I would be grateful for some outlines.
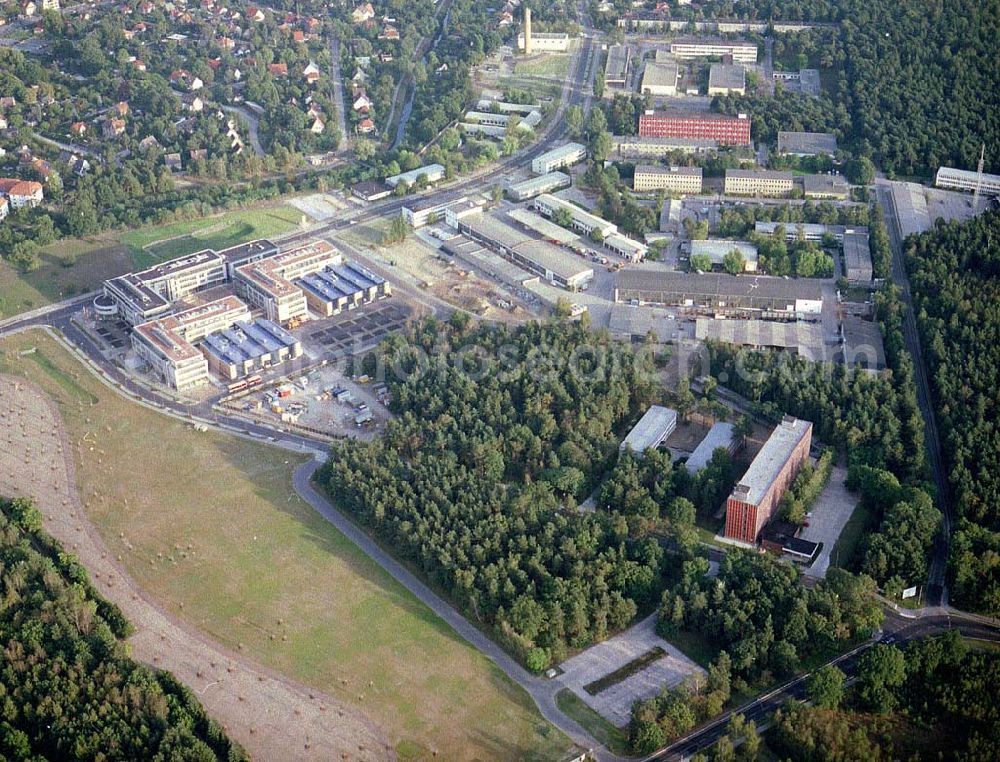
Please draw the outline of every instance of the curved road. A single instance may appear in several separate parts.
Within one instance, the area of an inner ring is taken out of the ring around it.
[[[614,762],[621,759],[600,746],[582,727],[562,713],[556,705],[555,695],[563,686],[556,680],[544,680],[529,673],[505,651],[432,590],[397,560],[385,551],[364,531],[331,504],[313,485],[311,480],[320,464],[314,460],[301,465],[294,473],[293,486],[297,494],[314,508],[318,513],[450,626],[461,637],[495,663],[504,673],[528,692],[538,707],[543,717],[584,748],[597,748],[600,758]]]

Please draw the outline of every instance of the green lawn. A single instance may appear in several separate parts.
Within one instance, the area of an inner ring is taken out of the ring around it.
[[[290,231],[300,224],[303,214],[293,207],[282,204],[265,208],[237,210],[205,218],[137,229],[123,233],[110,233],[89,239],[61,239],[41,249],[39,267],[31,273],[20,273],[4,261],[0,261],[0,318],[7,317],[97,289],[106,279],[174,257],[209,248],[221,249],[253,239],[273,236]]]
[[[557,693],[556,700],[557,706],[565,715],[578,723],[611,751],[621,756],[629,756],[627,731],[616,727],[591,708],[581,699],[569,689],[563,689]]]
[[[719,650],[698,633],[685,630],[681,630],[669,636],[667,640],[685,655],[706,670],[718,655]]]
[[[205,218],[140,229],[128,232],[121,236],[121,242],[128,248],[137,267],[146,267],[161,261],[195,252],[204,248],[221,249],[257,238],[264,238],[290,231],[302,221],[302,214],[298,209],[285,205],[260,209],[238,210]]]
[[[519,77],[543,77],[564,79],[568,73],[572,55],[572,45],[569,53],[549,53],[533,54],[530,61],[519,57],[515,65],[514,74]]]
[[[39,385],[57,402],[76,464],[77,485],[87,513],[111,552],[119,558],[137,584],[171,613],[225,645],[357,708],[385,730],[401,759],[558,759],[569,747],[568,740],[541,717],[525,692],[310,508],[291,490],[291,473],[304,457],[214,432],[197,432],[189,425],[134,404],[105,388],[47,334],[37,331],[0,340],[0,373],[24,375]],[[32,347],[37,352],[20,357],[17,351]]]
[[[848,521],[845,525],[830,554],[831,566],[850,569],[864,537],[876,528],[878,517],[868,510],[859,502],[854,509]]]

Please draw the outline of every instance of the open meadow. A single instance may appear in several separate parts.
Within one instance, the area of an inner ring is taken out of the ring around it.
[[[29,378],[57,402],[75,460],[78,489],[88,517],[138,585],[169,612],[229,648],[356,708],[385,731],[400,758],[485,759],[555,759],[568,748],[568,740],[541,718],[526,694],[294,494],[290,476],[303,457],[213,432],[199,433],[188,425],[132,403],[107,389],[58,343],[39,330],[0,340],[0,373]]]

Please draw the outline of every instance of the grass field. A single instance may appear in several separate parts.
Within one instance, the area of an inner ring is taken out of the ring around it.
[[[877,528],[878,517],[868,510],[859,502],[855,507],[851,515],[840,534],[830,554],[830,566],[850,569],[864,537]]]
[[[207,248],[219,250],[254,238],[264,238],[286,232],[298,225],[303,214],[293,207],[284,205],[260,209],[238,210],[210,217],[129,231],[121,236],[121,242],[129,249],[136,267],[146,267],[161,261]]]
[[[543,53],[531,56],[531,60],[518,60],[515,66],[514,75],[520,77],[542,77],[563,79],[567,76],[572,56],[572,47],[570,52],[564,53]]]
[[[569,689],[562,689],[556,696],[556,702],[559,709],[569,717],[577,722],[610,750],[615,753],[624,756],[628,755],[628,740],[627,731],[616,727],[592,709],[581,699]]]
[[[359,708],[388,731],[401,758],[484,759],[555,759],[569,746],[567,740],[538,715],[526,694],[293,494],[289,477],[302,458],[276,449],[210,432],[203,433],[121,398],[94,379],[75,358],[44,333],[34,332],[0,340],[0,372],[28,376],[57,401],[77,463],[78,488],[90,519],[139,585],[175,614],[222,643]],[[37,352],[20,358],[16,351],[36,346]]]
[[[62,239],[42,248],[40,255],[40,266],[33,272],[23,274],[0,260],[0,319],[99,288],[106,279],[171,258],[207,248],[221,249],[256,238],[273,236],[292,230],[301,222],[302,212],[287,204],[257,209],[237,210],[205,218],[140,229],[123,233],[110,233],[91,239]]]

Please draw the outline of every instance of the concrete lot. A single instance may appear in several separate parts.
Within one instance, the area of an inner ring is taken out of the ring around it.
[[[619,727],[626,725],[630,718],[632,704],[637,700],[646,699],[656,695],[665,687],[675,687],[689,678],[702,675],[705,671],[682,654],[673,646],[655,633],[656,613],[626,631],[586,650],[562,663],[563,674],[557,679],[607,720]],[[584,690],[585,686],[629,664],[656,647],[662,648],[666,654],[640,671],[594,695]]]
[[[328,220],[336,214],[349,206],[343,196],[339,195],[319,193],[292,199],[289,203],[315,220],[320,221]]]
[[[828,483],[814,505],[808,526],[802,530],[801,537],[812,542],[823,543],[823,548],[813,564],[804,571],[807,576],[815,578],[824,578],[830,565],[830,555],[840,534],[850,517],[857,503],[857,498],[847,491],[845,484],[847,474],[846,469],[840,466],[834,466]]]
[[[400,330],[416,313],[416,309],[397,296],[368,305],[326,319],[309,321],[297,334],[302,340],[306,352],[316,357],[331,356],[335,358],[342,358],[373,347],[387,335]]]

